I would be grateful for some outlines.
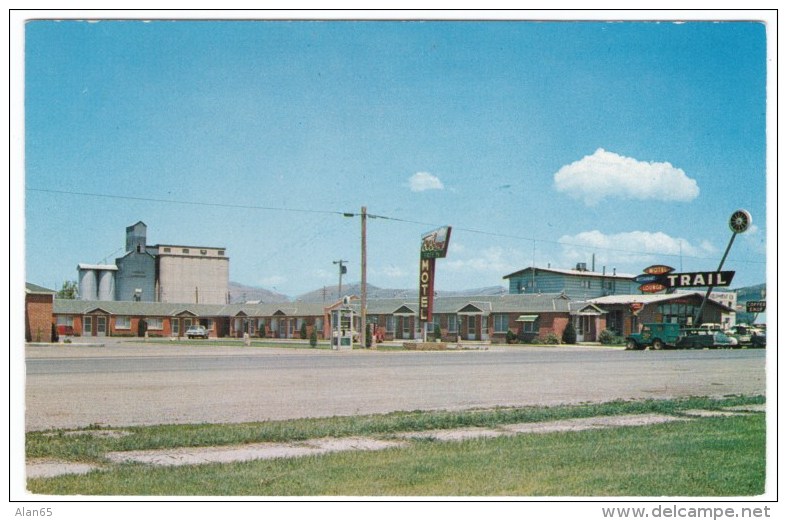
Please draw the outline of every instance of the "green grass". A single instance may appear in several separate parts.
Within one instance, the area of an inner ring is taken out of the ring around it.
[[[744,416],[696,419],[688,422],[576,432],[545,434],[526,434],[510,437],[452,442],[419,441],[407,447],[374,452],[350,452],[300,458],[184,467],[160,468],[131,464],[86,475],[29,480],[28,487],[32,493],[62,495],[268,496],[647,496],[750,496],[764,493],[765,455],[764,414]]]
[[[689,409],[701,409],[712,410],[730,406],[765,403],[762,396],[732,396],[721,400],[701,397],[671,400],[622,401],[569,406],[498,408],[479,410],[424,412],[418,411],[371,415],[230,424],[194,424],[145,426],[141,427],[103,426],[97,430],[122,430],[132,434],[118,438],[105,438],[93,436],[90,432],[55,430],[26,433],[26,458],[46,458],[76,462],[101,463],[106,452],[119,451],[231,445],[261,442],[286,442],[326,437],[379,436],[400,432],[471,427],[494,427],[498,425],[611,415],[653,413],[678,415]],[[81,431],[96,430],[89,426]]]

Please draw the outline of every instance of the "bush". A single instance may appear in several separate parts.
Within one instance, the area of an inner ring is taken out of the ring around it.
[[[317,344],[317,336],[316,329],[313,329],[309,338],[309,343],[312,348],[315,348]]]
[[[300,337],[303,341],[304,340],[308,338],[306,321],[304,321],[300,329]]]
[[[365,340],[364,345],[366,348],[370,348],[372,344],[372,327],[371,323],[367,323],[366,325],[365,336]]]
[[[548,333],[547,335],[534,338],[533,341],[534,344],[542,344],[555,345],[560,344],[560,340],[555,333]]]
[[[513,331],[509,329],[506,333],[506,343],[509,344],[513,344],[517,343],[518,340],[517,336]]]
[[[258,330],[258,336],[261,338],[266,338],[266,328],[265,324],[260,324]]]
[[[599,340],[602,344],[609,345],[623,345],[625,342],[625,338],[616,334],[615,332],[611,330],[606,329],[601,332],[599,336]]]
[[[434,337],[436,341],[440,341],[442,337],[440,325],[436,323],[434,325],[434,332],[433,330]]]
[[[577,332],[575,327],[572,321],[569,321],[567,325],[562,334],[562,339],[563,343],[568,344],[575,344],[577,341]]]

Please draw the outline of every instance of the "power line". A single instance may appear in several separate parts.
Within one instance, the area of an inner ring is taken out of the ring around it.
[[[168,199],[137,197],[133,196],[105,194],[48,189],[26,188],[29,191],[70,195],[85,196],[138,201],[199,206],[219,207],[241,209],[249,209],[275,211],[281,211],[305,213],[312,213],[338,215],[342,215],[344,212],[307,209],[303,209],[279,207],[271,207],[255,205],[244,205],[224,203],[217,203]]]
[[[197,201],[187,201],[171,199],[151,198],[122,195],[118,195],[48,189],[33,188],[25,187],[26,191],[82,196],[150,202],[226,208],[303,213],[330,215],[337,215],[350,218],[355,217],[360,217],[361,213],[332,210],[304,209],[255,205],[246,205]],[[487,236],[538,243],[565,246],[570,246],[588,249],[622,253],[630,255],[658,255],[663,257],[688,258],[698,260],[715,260],[711,257],[706,257],[683,255],[682,251],[678,254],[604,247],[563,241],[548,240],[509,234],[452,226],[453,230]],[[371,219],[377,219],[431,227],[438,227],[444,225],[383,215],[366,213],[366,216]],[[735,258],[735,262],[750,264],[765,264],[765,261],[741,260]]]

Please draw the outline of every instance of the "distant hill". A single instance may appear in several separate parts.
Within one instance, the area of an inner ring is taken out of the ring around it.
[[[229,281],[230,303],[242,303],[252,301],[258,301],[262,303],[277,303],[295,301],[318,303],[329,303],[338,301],[342,296],[351,295],[360,296],[361,292],[360,283],[343,284],[340,295],[337,285],[321,288],[293,297],[259,287],[249,286],[237,282]],[[391,298],[418,299],[418,289],[385,289],[367,283],[367,298],[372,299]],[[481,288],[457,291],[436,291],[436,296],[476,296],[505,294],[508,290],[501,286],[494,286]]]
[[[289,296],[262,288],[243,285],[237,282],[229,281],[230,303],[242,303],[252,301],[259,301],[262,303],[276,303],[287,302],[291,300]]]
[[[766,286],[765,283],[756,285],[739,288],[735,290],[737,296],[738,302],[744,302],[758,300],[765,300]]]
[[[361,292],[360,283],[342,284],[341,295],[338,290],[338,286],[329,286],[297,296],[295,300],[306,302],[334,302],[346,295],[353,295],[360,296]],[[367,284],[367,298],[372,299],[392,298],[413,299],[418,299],[418,292],[417,288],[409,289],[387,289]],[[496,295],[503,294],[508,291],[502,286],[489,287],[457,291],[444,291],[436,290],[435,296],[463,296]]]

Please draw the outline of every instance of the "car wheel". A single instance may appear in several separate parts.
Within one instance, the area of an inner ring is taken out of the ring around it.
[[[652,345],[652,346],[654,350],[662,350],[664,347],[664,343],[659,339],[655,339]]]
[[[638,347],[637,343],[633,340],[628,340],[626,344],[626,350],[636,350],[639,348]]]

